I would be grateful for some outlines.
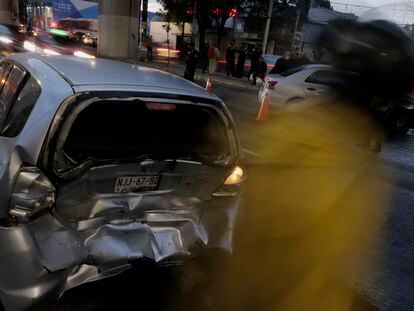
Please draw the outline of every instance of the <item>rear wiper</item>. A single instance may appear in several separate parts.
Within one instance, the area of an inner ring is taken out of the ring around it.
[[[91,168],[95,166],[98,166],[113,163],[114,159],[105,159],[103,160],[97,159],[93,157],[90,157],[85,160],[78,164],[78,165],[74,166],[67,170],[58,172],[60,177],[66,179],[70,179],[80,175],[84,173]]]

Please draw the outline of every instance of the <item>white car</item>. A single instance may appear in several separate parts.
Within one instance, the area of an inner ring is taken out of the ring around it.
[[[334,89],[338,86],[343,86],[350,76],[356,75],[349,72],[338,71],[329,65],[316,64],[318,65],[308,65],[297,67],[280,74],[271,74],[266,76],[260,89],[258,97],[259,103],[263,102],[264,96],[268,91],[271,107],[276,107],[281,108],[308,99],[325,97],[329,97],[335,95]],[[376,111],[379,118],[393,132],[401,134],[406,133],[414,124],[414,100],[412,94],[407,94],[406,97],[398,101],[385,101],[373,104],[372,108]]]
[[[330,94],[332,84],[339,81],[340,77],[337,71],[332,68],[334,67],[327,65],[305,65],[287,71],[281,74],[271,74],[266,76],[263,85],[260,89],[258,98],[260,103],[263,101],[264,94],[268,91],[270,98],[270,102],[272,106],[282,107],[289,104],[301,101],[308,98],[326,96]]]

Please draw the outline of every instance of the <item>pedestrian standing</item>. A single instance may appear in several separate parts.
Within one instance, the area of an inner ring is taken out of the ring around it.
[[[228,45],[226,53],[226,63],[227,61],[226,70],[227,75],[228,77],[231,73],[232,76],[235,76],[235,57],[236,51],[235,40],[233,39]]]
[[[213,44],[208,53],[209,61],[209,74],[214,74],[217,69],[217,66],[218,60],[220,56],[220,52],[217,46],[217,44]]]
[[[263,80],[266,74],[267,70],[267,65],[265,61],[264,60],[263,56],[259,56],[259,61],[254,72],[253,73],[253,80],[252,84],[255,85],[258,77]]]
[[[194,76],[199,57],[199,53],[195,48],[195,47],[194,43],[191,43],[190,46],[189,51],[186,58],[186,67],[184,75],[184,78],[188,80],[193,82],[194,80]]]
[[[152,61],[153,57],[152,40],[152,36],[148,36],[150,37],[146,37],[144,41],[144,45],[147,49],[147,57],[148,61]]]
[[[249,51],[249,56],[251,64],[249,74],[249,78],[252,77],[254,71],[255,71],[258,62],[257,53],[256,55],[256,50],[257,46],[253,46]]]
[[[244,68],[247,55],[247,48],[244,42],[242,44],[239,50],[238,51],[238,60],[237,64],[236,73],[237,77],[242,78],[244,73]]]
[[[278,59],[275,64],[274,66],[269,73],[270,74],[279,74],[284,72],[294,67],[295,67],[290,57],[291,57],[290,51],[287,50],[283,52],[283,57]]]

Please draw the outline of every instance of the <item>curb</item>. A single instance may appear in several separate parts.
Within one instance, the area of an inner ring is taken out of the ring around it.
[[[227,87],[244,91],[251,91],[258,92],[259,88],[258,86],[253,86],[250,82],[246,81],[245,83],[241,83],[240,80],[237,81],[232,78],[226,78],[229,80],[223,80],[223,78],[215,79],[214,76],[210,76],[213,82],[213,84],[220,85]],[[141,62],[136,62],[131,59],[115,59],[117,60],[129,63],[134,63],[140,66],[151,68],[167,72],[181,77],[183,73],[182,69],[175,68],[163,66],[155,63]],[[195,74],[194,81],[206,83],[209,75]]]

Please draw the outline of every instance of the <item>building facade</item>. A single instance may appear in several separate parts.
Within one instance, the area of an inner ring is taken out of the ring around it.
[[[59,21],[60,19],[69,17],[74,18],[88,18],[97,19],[99,13],[98,0],[94,1],[74,0],[53,0],[49,1],[42,1],[40,6],[38,1],[29,1],[28,12],[29,21],[34,25],[42,29],[47,29],[51,27],[53,23]]]

